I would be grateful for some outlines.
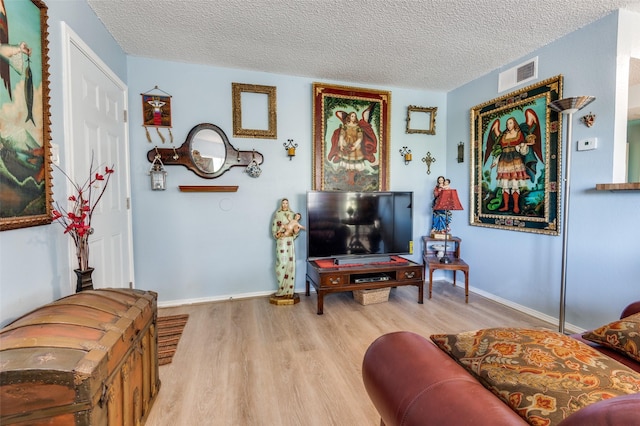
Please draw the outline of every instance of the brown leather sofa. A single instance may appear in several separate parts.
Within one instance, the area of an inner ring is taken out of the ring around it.
[[[411,332],[396,332],[381,336],[371,344],[364,356],[362,373],[365,387],[372,402],[381,416],[381,425],[386,426],[402,425],[475,426],[528,425],[526,421],[481,384],[455,361],[426,338]],[[562,421],[558,426],[597,426],[640,425],[640,393],[594,403],[574,413]],[[573,336],[640,373],[640,364],[612,350],[584,340],[578,335]],[[628,306],[623,312],[621,318],[640,312],[640,300]]]

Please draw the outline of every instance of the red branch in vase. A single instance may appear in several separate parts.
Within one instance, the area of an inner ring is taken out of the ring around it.
[[[76,247],[76,255],[78,262],[79,269],[85,272],[89,267],[89,235],[93,233],[91,222],[94,211],[105,192],[111,176],[114,171],[114,166],[104,168],[104,174],[93,168],[93,156],[92,158],[89,171],[89,176],[82,185],[75,182],[62,170],[61,171],[72,185],[74,189],[74,193],[68,197],[70,204],[70,209],[66,210],[56,202],[55,204],[56,208],[52,210],[52,218],[64,228],[64,233],[69,235],[72,239]]]

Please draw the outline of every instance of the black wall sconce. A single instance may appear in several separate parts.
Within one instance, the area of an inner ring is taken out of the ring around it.
[[[405,165],[408,165],[412,160],[412,154],[410,149],[409,149],[405,146],[403,146],[402,149],[399,150],[400,153],[404,158]]]
[[[458,144],[457,149],[458,149],[457,156],[457,162],[460,163],[464,162],[464,145],[462,141]]]
[[[287,151],[287,156],[288,154],[290,161],[296,154],[296,149],[299,145],[293,143],[293,139],[288,139],[287,143],[284,143],[283,145]]]

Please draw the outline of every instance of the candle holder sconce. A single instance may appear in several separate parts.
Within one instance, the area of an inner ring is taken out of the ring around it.
[[[405,146],[403,146],[402,149],[399,150],[400,154],[402,155],[404,159],[405,165],[408,165],[412,160],[412,154],[410,149],[409,149]]]
[[[296,155],[296,149],[298,146],[298,144],[294,144],[293,139],[288,139],[287,143],[282,144],[286,150],[290,160],[291,162],[292,158]]]
[[[459,163],[463,163],[464,161],[464,145],[462,141],[458,144],[457,149],[458,149],[457,156],[457,162]]]

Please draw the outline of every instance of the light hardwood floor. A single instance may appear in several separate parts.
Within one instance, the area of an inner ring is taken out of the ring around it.
[[[401,330],[409,330],[425,336],[435,333],[451,333],[499,326],[556,328],[550,324],[471,293],[468,305],[464,303],[464,290],[445,281],[434,282],[434,294],[421,305],[417,303],[417,289],[413,287],[392,288],[388,302],[364,306],[357,303],[350,292],[325,295],[324,315],[316,315],[316,293],[310,296],[300,295],[301,302],[293,306],[270,305],[268,298],[243,299],[159,309],[159,316],[186,313],[190,316],[172,363],[160,367],[161,388],[146,425],[263,425],[267,426],[332,425],[379,425],[379,417],[363,386],[361,368],[364,353],[373,340],[385,333]]]

